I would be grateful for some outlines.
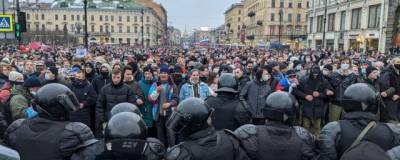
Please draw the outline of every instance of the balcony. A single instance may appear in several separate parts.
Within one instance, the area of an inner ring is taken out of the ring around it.
[[[93,32],[89,34],[92,36],[110,36],[111,35],[110,32]]]
[[[248,17],[252,17],[256,15],[254,11],[251,11],[248,13]]]
[[[255,38],[255,36],[253,35],[249,35],[245,37],[249,40],[254,40]]]
[[[262,26],[263,24],[264,23],[260,20],[259,19],[256,23],[257,25]]]

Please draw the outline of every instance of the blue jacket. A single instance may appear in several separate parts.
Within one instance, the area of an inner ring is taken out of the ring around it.
[[[185,99],[190,97],[194,97],[194,93],[193,86],[191,83],[185,83],[181,88],[179,95],[179,100],[181,101],[185,100]],[[211,96],[211,93],[209,88],[207,84],[203,82],[200,82],[198,89],[199,97],[200,98],[204,100],[209,96]]]

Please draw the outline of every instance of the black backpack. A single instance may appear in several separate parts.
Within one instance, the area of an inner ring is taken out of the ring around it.
[[[376,122],[372,121],[366,126],[358,136],[357,138],[353,143],[344,153],[340,159],[341,160],[391,160],[391,159],[381,147],[374,143],[363,139],[367,132],[376,126]]]

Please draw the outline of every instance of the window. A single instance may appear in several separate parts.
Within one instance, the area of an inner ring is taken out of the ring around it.
[[[119,33],[122,33],[122,26],[119,26]]]
[[[301,22],[301,14],[297,14],[296,22]]]
[[[146,27],[146,33],[149,34],[150,32],[150,27]]]
[[[134,28],[134,33],[137,33],[138,31],[138,27],[136,25]]]
[[[35,14],[35,20],[40,20],[38,18],[38,14]]]
[[[111,26],[111,33],[114,33],[114,26]]]
[[[240,25],[238,25],[238,30],[240,30]]]
[[[129,38],[125,39],[127,40],[127,44],[130,44],[131,42],[130,43],[131,39]]]
[[[103,21],[103,16],[101,14],[99,17],[99,21]]]
[[[310,4],[307,0],[307,8],[309,8],[309,4]]]
[[[127,22],[130,22],[130,16],[127,16]]]
[[[36,31],[39,31],[39,24],[36,24],[35,27],[36,27]]]
[[[119,16],[119,22],[123,21],[122,20],[122,16]]]
[[[114,16],[111,16],[111,22],[115,21],[114,20]]]
[[[30,31],[30,24],[28,22],[27,26],[27,30]]]
[[[109,33],[109,26],[107,24],[105,27],[105,32],[108,33]]]
[[[150,22],[150,17],[148,15],[146,18],[146,22]]]
[[[313,17],[310,17],[309,20],[310,20],[310,24],[309,33],[312,33],[313,31],[313,27],[312,29],[313,25]]]
[[[378,28],[380,23],[380,19],[381,5],[373,5],[375,6],[370,6],[369,9],[369,16],[368,27],[371,28]]]
[[[238,16],[238,22],[242,21],[241,20],[240,16],[239,18]]]
[[[345,30],[345,23],[346,15],[346,11],[342,11],[341,14],[340,25],[340,29],[341,31]]]
[[[298,8],[302,8],[302,3],[298,3]]]
[[[238,12],[239,16],[241,14],[241,10],[239,10]]]
[[[58,31],[59,31],[59,26],[57,25],[55,25],[55,30]]]
[[[108,21],[108,15],[105,16],[105,21]]]
[[[271,22],[275,21],[275,14],[273,13],[272,12],[270,21],[273,21]]]
[[[42,24],[42,31],[45,31],[45,24]]]
[[[353,9],[352,12],[351,29],[360,29],[361,25],[361,8],[357,8],[359,9]]]
[[[127,33],[130,33],[130,26],[127,26]]]
[[[284,2],[285,1],[281,0],[280,4],[280,8],[284,8]]]
[[[94,17],[95,16],[91,15],[91,21],[94,21]]]
[[[289,2],[288,8],[292,8],[292,4],[293,3]]]
[[[30,14],[26,14],[26,19],[29,20],[30,18]]]
[[[74,15],[71,15],[71,21],[74,21]]]
[[[328,31],[334,31],[335,29],[335,13],[332,13],[328,15]]]
[[[41,16],[42,21],[43,20],[45,20],[45,15],[43,13]]]
[[[56,13],[55,18],[56,22],[58,19],[58,15]]]
[[[134,16],[134,22],[137,22],[137,16]]]
[[[271,8],[275,8],[275,0],[272,0],[271,3]]]
[[[292,22],[292,14],[289,13],[288,16],[288,21],[291,22]]]
[[[292,32],[292,28],[294,28],[290,25],[288,25],[287,28],[287,33],[291,34]]]
[[[63,15],[63,20],[66,21],[67,20],[67,16],[65,15]]]
[[[76,17],[77,21],[80,21],[80,15],[77,15]]]
[[[102,34],[103,30],[103,26],[102,25],[98,26],[100,27],[100,31]]]
[[[91,27],[91,32],[95,32],[95,26],[93,24]]]
[[[323,16],[321,15],[317,17],[317,32],[322,32],[323,30]]]

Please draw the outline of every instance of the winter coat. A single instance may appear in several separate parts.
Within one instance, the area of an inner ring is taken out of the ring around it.
[[[155,81],[147,81],[143,79],[137,84],[139,85],[140,89],[143,93],[143,95],[145,98],[143,99],[144,103],[145,104],[140,107],[139,108],[143,116],[143,118],[145,122],[148,127],[152,127],[153,125],[154,120],[152,114],[152,109],[153,105],[148,99],[150,89],[154,82]]]
[[[348,87],[353,84],[360,82],[358,76],[352,73],[351,73],[347,75],[343,75],[339,73],[341,71],[339,70],[338,72],[334,73],[331,80],[331,84],[334,89],[335,97],[333,100],[333,103],[337,105],[341,105],[341,102],[344,98],[344,93],[347,88]]]
[[[97,94],[99,94],[103,87],[111,82],[111,80],[110,76],[106,77],[102,77],[100,74],[99,76],[95,77],[92,82],[92,86],[93,86]]]
[[[83,104],[83,108],[80,108],[78,111],[70,113],[70,121],[73,122],[79,122],[83,123],[88,126],[92,126],[90,124],[92,118],[90,114],[90,110],[95,107],[97,98],[97,95],[92,85],[87,81],[84,82],[86,83],[81,84],[74,82],[68,86],[73,91],[77,98],[79,102]]]
[[[13,95],[14,95],[10,100],[10,107],[11,113],[13,120],[19,119],[22,118],[26,118],[26,112],[27,108],[31,106],[31,104],[30,102],[32,98],[27,89],[21,85],[16,85],[12,88],[11,93]]]
[[[158,118],[160,115],[160,113],[166,116],[170,115],[172,113],[172,109],[176,107],[178,104],[178,90],[171,80],[167,81],[169,82],[163,84],[160,81],[154,82],[149,91],[149,94],[148,99],[153,105],[152,109],[152,113],[154,120],[158,120]],[[165,100],[164,104],[165,103],[169,103],[171,104],[169,108],[167,109],[162,109],[161,98],[161,96],[164,96]],[[164,95],[160,95],[157,90],[157,87],[161,85],[165,87],[166,89],[164,93],[166,94]]]

